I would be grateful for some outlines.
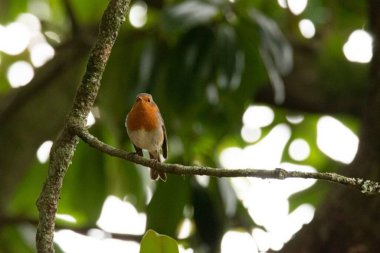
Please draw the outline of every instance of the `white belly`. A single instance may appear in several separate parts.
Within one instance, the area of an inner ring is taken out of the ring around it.
[[[149,131],[149,132],[144,129],[137,130],[129,132],[128,133],[129,136],[134,145],[142,149],[145,149],[149,151],[158,151],[161,149],[163,142],[163,132],[161,128],[157,128],[159,129],[153,131]]]

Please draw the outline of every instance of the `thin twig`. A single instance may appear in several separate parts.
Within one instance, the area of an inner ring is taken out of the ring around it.
[[[142,238],[142,235],[138,235],[125,233],[115,233],[106,231],[96,225],[91,225],[79,226],[75,224],[72,225],[68,224],[57,224],[56,229],[60,230],[67,229],[83,235],[88,236],[90,231],[94,229],[97,229],[105,233],[105,238],[111,238],[123,240],[130,241],[140,242]],[[29,224],[34,226],[38,226],[38,220],[34,218],[21,216],[12,216],[0,215],[0,228],[17,224],[20,225],[25,224]]]
[[[169,173],[181,175],[205,175],[217,177],[256,177],[266,179],[280,179],[293,178],[316,179],[322,180],[339,184],[352,187],[360,191],[365,194],[380,194],[380,183],[374,181],[348,177],[335,173],[323,172],[325,173],[316,172],[287,171],[281,168],[276,168],[272,170],[265,170],[248,168],[240,169],[215,168],[204,166],[188,166],[177,164],[160,163],[154,160],[147,159],[139,156],[134,153],[130,153],[120,149],[115,148],[107,144],[102,142],[89,133],[87,129],[78,125],[71,125],[71,130],[85,142],[92,147],[109,155],[116,157],[138,164],[153,168],[157,170]]]

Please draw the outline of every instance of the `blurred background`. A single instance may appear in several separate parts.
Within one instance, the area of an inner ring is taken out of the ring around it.
[[[362,119],[369,91],[373,39],[369,32],[369,9],[365,1],[312,0],[138,0],[132,1],[129,14],[121,30],[102,80],[102,85],[95,105],[87,120],[90,132],[101,140],[116,147],[133,151],[123,124],[138,92],[150,92],[159,106],[167,128],[169,144],[168,162],[230,168],[284,169],[303,171],[337,172],[377,180],[378,176],[368,170],[360,170],[351,164],[362,144],[359,130],[364,128]],[[169,176],[166,183],[150,181],[148,169],[103,154],[80,142],[65,179],[58,210],[55,239],[57,252],[138,252],[142,235],[149,229],[171,236],[180,244],[180,252],[223,253],[242,252],[302,252],[291,250],[304,247],[305,252],[330,252],[313,246],[324,247],[341,252],[355,246],[361,252],[371,252],[359,233],[345,234],[362,229],[369,240],[378,239],[362,219],[375,218],[379,200],[365,196],[340,186],[313,180],[290,179],[282,181],[251,178],[218,179],[202,176]],[[85,69],[89,51],[96,38],[98,24],[108,1],[104,0],[1,0],[0,5],[0,252],[35,252],[34,240],[38,215],[35,204],[47,174],[49,151],[64,122]],[[361,155],[370,163],[380,149]]]

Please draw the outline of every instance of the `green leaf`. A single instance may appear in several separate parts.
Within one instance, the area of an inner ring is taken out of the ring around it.
[[[148,230],[145,234],[141,242],[141,244],[140,253],[153,253],[151,252],[158,253],[179,253],[178,246],[177,242],[172,238],[168,236],[159,234],[152,230]]]
[[[163,13],[162,18],[163,27],[169,32],[171,33],[174,31],[183,31],[192,27],[202,24],[210,22],[218,14],[218,10],[215,6],[208,3],[203,2],[199,1],[186,1],[177,5],[176,5],[169,8]]]
[[[177,230],[178,226],[180,222],[183,218],[183,211],[185,206],[189,203],[190,192],[191,185],[190,187],[189,177],[185,178],[180,177],[176,176],[176,177],[169,175],[168,179],[166,183],[158,183],[157,188],[148,206],[147,211],[148,224],[147,227],[151,228],[174,237]]]
[[[171,108],[183,116],[197,117],[199,114],[198,108],[201,107],[206,100],[202,97],[205,91],[205,87],[208,82],[212,78],[213,66],[212,58],[215,45],[215,41],[213,31],[208,27],[196,27],[185,34],[179,42],[169,65],[167,80],[166,92],[170,97],[172,103],[177,106]],[[194,97],[199,97],[198,102],[194,103]],[[177,57],[176,55],[181,55],[181,57]],[[192,96],[188,96],[188,94],[193,94]]]
[[[249,10],[249,18],[256,23],[260,28],[262,32],[262,43],[263,49],[268,51],[268,52],[273,58],[275,66],[279,72],[283,75],[288,74],[292,70],[293,64],[293,51],[291,46],[278,26],[276,22],[254,9]]]
[[[234,30],[231,26],[226,25],[222,25],[218,27],[216,37],[217,35],[217,44],[218,48],[217,52],[219,57],[218,72],[218,83],[221,88],[225,88],[231,84],[233,78],[235,73],[241,74],[241,70],[237,72],[236,66],[237,68],[237,51],[236,34]],[[239,83],[232,85],[237,87],[240,83],[240,77],[238,77]]]

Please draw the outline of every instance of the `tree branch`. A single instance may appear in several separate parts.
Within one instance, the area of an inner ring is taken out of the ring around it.
[[[120,149],[115,148],[107,144],[102,142],[88,132],[87,128],[77,125],[70,125],[71,130],[85,142],[92,147],[106,154],[116,157],[138,164],[153,168],[160,171],[180,175],[204,175],[218,177],[256,177],[266,179],[280,179],[293,178],[316,179],[323,180],[351,187],[364,193],[369,195],[374,194],[380,194],[380,183],[373,181],[360,178],[352,178],[334,173],[330,173],[289,171],[279,168],[272,170],[250,169],[252,168],[242,169],[215,168],[204,166],[187,166],[179,164],[175,164],[159,163],[159,162],[141,157],[134,153],[130,153]]]
[[[75,232],[83,235],[88,236],[90,230],[95,229],[101,230],[105,233],[107,238],[111,238],[116,239],[130,241],[140,242],[142,238],[142,235],[129,234],[125,233],[115,233],[106,231],[99,227],[95,224],[91,225],[80,226],[67,224],[56,224],[56,228],[61,230],[68,229]],[[29,224],[33,226],[38,226],[38,220],[34,218],[21,216],[12,216],[0,215],[0,228],[15,225]]]
[[[101,21],[97,40],[90,54],[86,70],[74,100],[73,106],[62,131],[56,140],[51,150],[48,175],[36,204],[39,212],[39,223],[37,229],[36,239],[37,251],[40,253],[49,253],[54,252],[53,238],[55,225],[55,217],[57,210],[59,197],[64,177],[73,155],[78,141],[78,137],[70,131],[68,126],[74,123],[78,125],[85,126],[86,118],[96,98],[100,85],[100,81],[121,25],[125,19],[129,5],[130,0],[111,0],[107,8],[104,13]]]

